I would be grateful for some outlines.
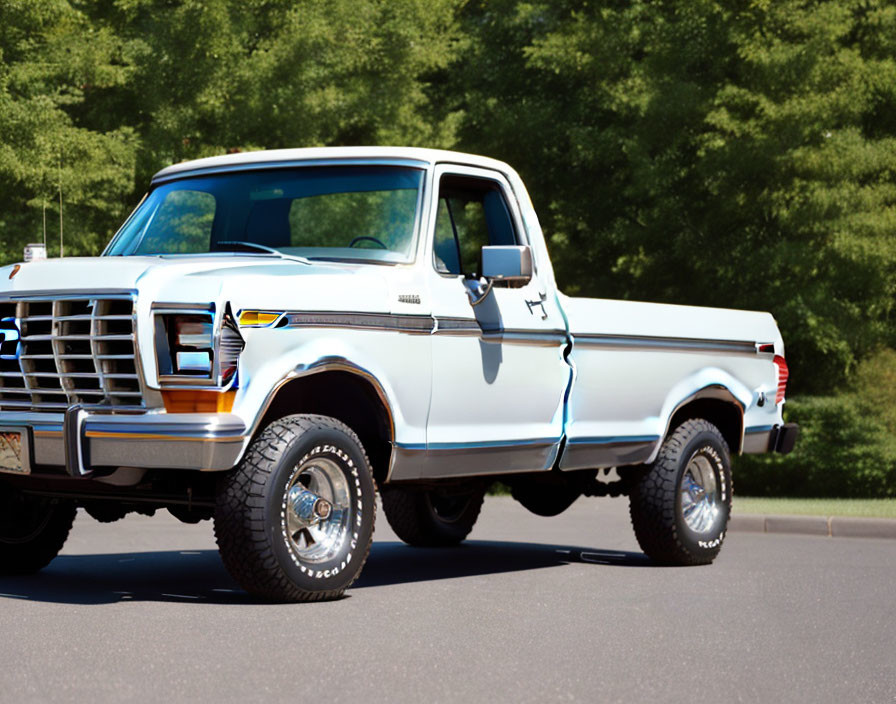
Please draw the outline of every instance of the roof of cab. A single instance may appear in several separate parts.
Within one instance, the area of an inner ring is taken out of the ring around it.
[[[263,167],[267,165],[285,165],[305,161],[335,161],[346,160],[415,162],[422,166],[444,162],[494,169],[505,173],[512,170],[506,163],[486,157],[444,150],[404,147],[322,147],[269,150],[235,153],[183,162],[166,167],[154,175],[153,182],[174,177],[247,168]]]

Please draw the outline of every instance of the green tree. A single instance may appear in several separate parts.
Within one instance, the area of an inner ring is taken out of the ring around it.
[[[91,5],[95,23],[122,37],[135,74],[123,95],[113,97],[123,121],[141,135],[139,180],[144,181],[156,170],[172,162],[239,149],[358,144],[411,144],[447,146],[453,142],[452,118],[429,122],[421,116],[427,107],[425,74],[445,66],[451,58],[457,0],[404,0],[386,3],[375,0],[337,0],[325,3],[308,0],[182,0],[110,0]]]
[[[234,150],[344,144],[411,144],[447,146],[454,142],[454,116],[435,119],[426,95],[427,74],[448,64],[455,41],[457,0],[295,2],[284,0],[0,0],[0,255],[6,261],[19,260],[24,243],[41,240],[46,209],[53,255],[58,225],[58,192],[62,187],[67,253],[98,254],[156,170],[173,162]]]
[[[0,255],[6,261],[20,260],[24,243],[42,241],[44,216],[46,210],[51,251],[58,249],[59,194],[61,190],[67,254],[96,253],[104,244],[114,223],[125,215],[125,195],[132,193],[136,147],[133,131],[125,127],[102,132],[79,124],[78,115],[91,93],[123,85],[129,78],[129,70],[117,61],[118,41],[107,32],[95,30],[84,15],[62,0],[3,0],[0,4]]]

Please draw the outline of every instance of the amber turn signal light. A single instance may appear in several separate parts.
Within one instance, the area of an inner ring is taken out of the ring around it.
[[[252,310],[242,311],[239,317],[239,325],[245,327],[264,327],[273,324],[281,317],[282,313],[278,312],[271,312]]]
[[[232,411],[236,391],[228,391],[194,390],[186,389],[184,390],[170,390],[162,391],[163,400],[167,413],[228,413]]]

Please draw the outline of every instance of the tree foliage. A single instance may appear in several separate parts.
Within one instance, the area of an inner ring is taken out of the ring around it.
[[[801,434],[796,451],[787,456],[773,455],[746,456],[739,458],[735,483],[738,491],[748,495],[767,495],[847,497],[896,497],[896,366],[896,351],[882,350],[859,364],[854,385],[847,392],[834,395],[795,398],[789,405],[788,415],[800,424]]]
[[[91,90],[106,90],[125,85],[130,73],[115,60],[119,41],[107,31],[94,28],[84,15],[63,0],[4,0],[0,5],[0,244],[6,261],[18,259],[25,243],[42,241],[44,216],[47,211],[51,244],[56,244],[59,192],[63,194],[63,210],[67,217],[69,253],[94,253],[104,245],[111,223],[121,219],[127,208],[124,196],[133,191],[136,136],[128,126],[119,124],[103,130],[81,123],[78,116]]]
[[[5,261],[18,259],[24,243],[43,239],[43,213],[47,209],[52,253],[56,242],[59,194],[62,190],[68,253],[98,253],[155,171],[173,162],[235,150],[342,144],[408,143],[448,147],[454,143],[454,116],[422,118],[429,109],[424,75],[445,67],[451,58],[456,25],[454,0],[406,0],[394,3],[366,0],[303,1],[281,0],[98,0],[0,0],[0,243]]]

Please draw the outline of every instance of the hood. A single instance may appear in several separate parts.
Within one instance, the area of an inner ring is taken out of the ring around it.
[[[310,265],[273,256],[249,254],[222,254],[197,256],[149,256],[64,258],[25,263],[0,268],[0,296],[75,292],[85,294],[135,290],[140,307],[156,302],[209,303],[230,301],[235,311],[245,308],[321,310],[352,310],[370,312],[388,312],[389,300],[384,273],[378,265],[317,262]],[[10,279],[15,266],[20,268]]]

